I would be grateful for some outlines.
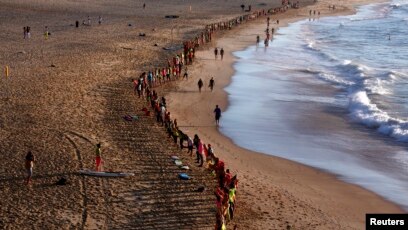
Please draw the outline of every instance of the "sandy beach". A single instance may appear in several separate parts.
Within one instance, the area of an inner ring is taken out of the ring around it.
[[[205,141],[214,145],[217,153],[228,162],[228,167],[241,176],[240,201],[241,210],[251,210],[253,214],[257,216],[256,221],[249,224],[244,220],[240,218],[236,221],[247,228],[262,229],[283,229],[289,227],[297,229],[364,229],[365,213],[386,213],[403,212],[400,208],[383,200],[375,194],[359,187],[338,181],[332,176],[307,167],[301,166],[287,160],[255,153],[238,147],[228,138],[220,134],[215,126],[213,111],[216,104],[225,110],[228,105],[227,94],[223,89],[230,83],[233,70],[234,57],[230,52],[240,50],[248,46],[255,44],[256,36],[260,35],[262,40],[266,26],[266,19],[261,19],[251,25],[238,28],[232,33],[227,33],[213,43],[210,49],[198,53],[199,63],[195,65],[192,74],[195,79],[180,83],[177,91],[169,93],[170,103],[173,115],[182,121],[179,125],[187,130],[189,135],[197,134],[204,137]],[[270,18],[280,20],[279,26],[284,26],[288,23],[304,18],[308,18],[309,10],[321,11],[321,16],[337,14],[349,14],[353,12],[352,4],[363,4],[363,2],[350,2],[346,5],[336,6],[341,9],[334,12],[328,9],[328,5],[338,4],[334,1],[307,7],[298,11],[293,11]],[[198,78],[202,78],[207,86],[211,77],[215,78],[216,83],[215,90],[211,93],[208,87],[202,94],[198,93],[197,84]],[[215,60],[213,51],[214,47],[222,48],[227,51],[224,60]],[[272,25],[275,30],[278,26],[275,21]]]
[[[140,111],[148,105],[134,94],[131,81],[141,73],[164,64],[175,53],[162,49],[179,45],[185,40],[192,37],[207,24],[244,14],[238,4],[232,1],[155,1],[142,8],[143,1],[90,1],[0,0],[0,27],[3,32],[0,36],[0,65],[2,69],[0,81],[0,155],[2,159],[0,166],[0,229],[212,229],[215,222],[215,199],[213,193],[216,182],[205,169],[197,167],[193,159],[173,144],[161,126]],[[227,229],[235,225],[242,229],[360,229],[364,226],[365,213],[392,213],[403,212],[399,207],[362,188],[339,181],[333,176],[287,160],[256,153],[240,148],[218,132],[213,121],[213,108],[217,104],[224,109],[228,106],[226,91],[221,90],[231,82],[233,58],[231,51],[239,50],[255,42],[255,37],[265,29],[266,17],[223,33],[217,33],[213,42],[196,53],[196,63],[190,67],[189,81],[177,81],[155,89],[167,98],[172,117],[177,118],[180,128],[190,135],[199,134],[205,142],[213,144],[217,155],[226,161],[228,169],[238,174],[239,182],[236,217]],[[337,11],[329,11],[326,2],[270,17],[280,20],[280,25],[308,16],[309,9],[320,10],[322,15],[351,13],[351,6],[363,2],[336,1]],[[87,177],[77,174],[80,168],[94,168],[94,147],[100,141],[106,170],[134,172],[136,176],[117,179]],[[181,182],[176,176],[180,171],[169,158],[178,154],[191,169],[188,173],[195,179]],[[24,157],[30,149],[35,154],[33,185],[25,185]],[[195,86],[200,76],[207,86],[210,76],[216,77],[215,92],[204,91],[200,94]],[[255,9],[280,6],[280,1],[266,4],[261,1],[247,1]],[[224,60],[214,60],[213,50],[215,46],[224,48],[226,52]],[[31,39],[23,39],[23,29],[26,25],[32,28]],[[138,115],[140,119],[131,123],[122,118],[125,114]],[[68,178],[68,185],[56,186],[55,182],[62,177]],[[8,64],[11,76],[4,77],[3,68]],[[46,25],[51,35],[46,40],[43,35]],[[179,19],[166,19],[164,15],[180,15]],[[200,186],[207,188],[201,193],[194,192]],[[312,1],[300,1],[301,6],[309,5]],[[98,26],[98,16],[104,18]],[[75,28],[75,21],[79,21],[79,28]]]

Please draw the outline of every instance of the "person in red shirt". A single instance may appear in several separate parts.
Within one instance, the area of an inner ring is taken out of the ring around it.
[[[227,169],[224,177],[224,186],[228,188],[230,187],[231,179],[232,179],[232,175],[229,170],[230,169]]]

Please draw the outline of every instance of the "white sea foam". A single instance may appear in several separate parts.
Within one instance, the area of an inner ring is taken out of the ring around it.
[[[366,91],[358,91],[349,95],[349,109],[351,113],[351,117],[358,122],[360,122],[370,127],[375,128],[381,133],[388,135],[397,139],[397,140],[407,142],[408,140],[408,121],[391,117],[384,111],[378,108],[376,104],[371,103],[371,101],[367,95]]]
[[[406,172],[407,156],[403,164],[392,157],[395,153],[405,149],[394,144],[393,139],[408,143],[408,121],[404,116],[407,112],[408,105],[405,101],[408,94],[404,86],[408,84],[408,69],[404,62],[405,40],[396,40],[397,36],[406,35],[406,21],[398,20],[395,25],[394,19],[407,18],[402,6],[395,10],[390,8],[387,2],[382,5],[365,6],[354,19],[365,21],[351,22],[348,16],[325,19],[312,23],[306,22],[293,24],[289,27],[283,29],[285,36],[276,36],[270,46],[274,49],[256,49],[242,56],[242,67],[236,67],[237,72],[233,79],[233,89],[230,93],[230,106],[226,112],[221,130],[227,132],[233,140],[247,148],[266,153],[275,154],[335,173],[344,180],[361,185],[403,206],[408,210],[408,199],[404,192],[408,189],[407,176],[400,180],[401,171]],[[328,126],[333,127],[328,133],[326,129],[314,128],[305,121],[327,111],[343,116],[346,112],[354,121],[373,129],[353,129],[357,126],[339,125],[336,120],[327,120]],[[395,27],[402,34],[392,33],[395,38],[389,43],[381,32],[387,33]],[[341,89],[324,88],[316,78]],[[386,18],[371,22],[368,18],[379,18],[377,14]],[[347,30],[338,28],[339,23],[346,26]],[[374,133],[385,134],[379,139]],[[392,11],[387,12],[385,6]],[[398,17],[394,17],[398,10]],[[403,154],[395,156],[401,158]],[[333,98],[331,92],[336,94]]]
[[[347,59],[343,61],[343,65],[347,65],[351,64],[352,61],[351,60],[347,60]]]
[[[355,84],[356,83],[346,80],[342,79],[338,77],[333,74],[327,73],[319,73],[318,76],[321,79],[330,83],[333,83],[342,86],[351,86]]]
[[[408,74],[400,71],[392,70],[388,72],[387,75],[388,77],[392,79],[401,78],[408,78]]]
[[[399,3],[394,3],[390,4],[390,8],[391,7],[395,9],[400,7],[402,5]]]
[[[375,94],[382,95],[391,94],[391,90],[386,87],[390,82],[386,80],[382,80],[378,78],[373,78],[369,79],[365,79],[363,83],[365,87],[365,90],[371,93],[371,94]]]
[[[365,78],[366,78],[366,72],[370,71],[372,69],[367,66],[361,64],[357,64],[350,60],[346,60],[348,59],[342,61],[342,64],[337,66],[338,70],[347,77],[352,79],[355,81],[359,81]]]
[[[307,46],[309,48],[315,50],[316,49],[315,46],[315,41],[313,41],[309,40]]]

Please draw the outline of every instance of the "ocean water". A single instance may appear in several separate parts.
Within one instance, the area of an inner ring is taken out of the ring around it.
[[[229,94],[229,106],[223,114],[220,130],[237,144],[245,148],[293,160],[334,174],[342,180],[362,186],[376,193],[408,210],[408,108],[408,1],[395,0],[391,2],[361,6],[356,15],[335,17],[313,18],[291,24],[287,27],[279,29],[268,47],[258,44],[234,53],[239,59],[234,65],[236,71],[231,83],[226,89]]]

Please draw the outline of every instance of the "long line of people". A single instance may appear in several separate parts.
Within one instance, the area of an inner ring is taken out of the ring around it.
[[[134,89],[139,98],[144,98],[150,104],[157,122],[164,127],[169,136],[180,149],[187,148],[187,152],[193,158],[193,150],[195,149],[196,162],[198,166],[207,168],[215,178],[217,178],[218,184],[214,192],[217,209],[215,230],[225,230],[227,223],[233,219],[236,206],[236,196],[238,184],[237,175],[233,175],[226,167],[224,161],[217,157],[211,144],[204,144],[197,134],[192,138],[180,130],[177,123],[177,119],[172,119],[170,112],[167,107],[165,97],[159,97],[156,91],[152,89],[174,80],[180,79],[183,66],[193,64],[195,56],[195,51],[201,46],[212,41],[213,36],[216,31],[229,30],[238,25],[268,14],[274,14],[286,11],[286,5],[278,8],[271,9],[266,12],[265,10],[256,11],[252,13],[237,17],[233,19],[207,25],[196,37],[183,43],[183,50],[172,58],[172,60],[168,59],[166,67],[158,67],[147,72],[143,72],[138,78],[132,80]],[[184,77],[188,79],[187,67],[185,67]],[[144,108],[146,115],[150,115],[150,111],[146,108]]]

